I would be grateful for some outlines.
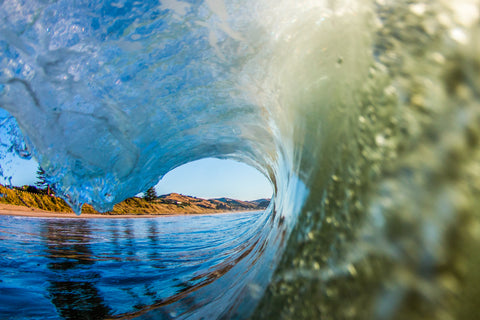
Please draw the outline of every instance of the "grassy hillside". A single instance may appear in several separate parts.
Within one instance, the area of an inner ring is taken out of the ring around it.
[[[125,214],[176,214],[185,213],[190,214],[223,212],[230,211],[263,210],[268,203],[268,199],[256,200],[263,205],[258,205],[255,201],[251,202],[242,201],[224,198],[209,200],[172,193],[172,194],[161,196],[155,200],[151,201],[136,197],[130,198],[114,206],[113,210],[104,214],[116,215]],[[63,199],[54,196],[48,195],[44,192],[33,187],[15,188],[11,188],[0,185],[0,203],[10,204],[32,208],[36,208],[48,211],[69,213],[73,211]],[[84,205],[82,209],[82,213],[99,213],[89,205]]]

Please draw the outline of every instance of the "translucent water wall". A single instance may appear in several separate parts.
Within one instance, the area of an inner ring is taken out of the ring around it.
[[[85,202],[103,210],[150,187],[171,168],[205,157],[234,158],[256,167],[270,179],[276,194],[266,222],[259,228],[252,256],[198,293],[202,303],[181,313],[186,316],[281,318],[370,319],[438,319],[467,318],[473,310],[478,279],[474,272],[478,253],[479,146],[480,34],[478,1],[308,1],[231,1],[209,0],[198,3],[175,1],[145,2],[50,1],[1,1],[0,58],[0,106],[16,119],[25,139],[14,125],[1,156],[26,148],[9,145],[29,146],[22,154],[32,153],[49,175],[51,183],[78,211]],[[249,276],[232,287],[223,285],[247,272]]]

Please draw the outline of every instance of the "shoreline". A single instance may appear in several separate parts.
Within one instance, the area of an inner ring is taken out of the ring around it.
[[[0,203],[0,216],[17,216],[39,218],[51,218],[74,219],[79,219],[104,218],[108,219],[129,218],[153,218],[175,216],[194,216],[201,215],[224,214],[243,212],[248,212],[248,210],[236,211],[213,212],[197,213],[166,213],[144,214],[101,214],[83,213],[79,216],[74,213],[58,212],[47,211],[35,208]],[[251,210],[255,212],[259,210]]]

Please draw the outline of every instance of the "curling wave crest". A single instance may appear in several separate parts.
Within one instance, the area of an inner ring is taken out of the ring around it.
[[[84,202],[103,210],[154,185],[165,173],[185,163],[207,157],[229,158],[242,161],[264,172],[274,187],[274,198],[249,252],[227,273],[195,294],[201,303],[183,311],[182,317],[225,317],[277,319],[377,319],[396,318],[422,319],[426,313],[437,319],[466,315],[474,308],[472,290],[479,281],[472,271],[479,258],[465,253],[478,251],[478,202],[480,198],[479,105],[480,90],[479,5],[478,0],[397,2],[387,0],[287,1],[213,0],[199,1],[67,1],[0,1],[0,101],[2,125],[1,158],[6,159],[14,152],[23,157],[35,156],[47,173],[51,184],[79,213]]]

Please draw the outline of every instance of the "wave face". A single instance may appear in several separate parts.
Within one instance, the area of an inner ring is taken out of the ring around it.
[[[475,307],[473,299],[479,280],[474,271],[479,252],[477,209],[480,200],[479,107],[480,88],[479,5],[478,0],[411,2],[352,0],[324,1],[237,1],[207,0],[203,2],[163,1],[136,2],[130,1],[11,1],[0,1],[2,27],[0,31],[0,106],[8,112],[2,112],[2,159],[16,152],[23,157],[34,156],[50,177],[50,182],[78,212],[84,202],[103,210],[150,187],[172,168],[205,157],[229,158],[242,161],[262,171],[274,185],[274,199],[254,242],[248,242],[245,256],[230,271],[195,293],[199,302],[194,307],[173,303],[184,317],[372,319],[468,317]],[[246,274],[241,280],[228,276]]]

